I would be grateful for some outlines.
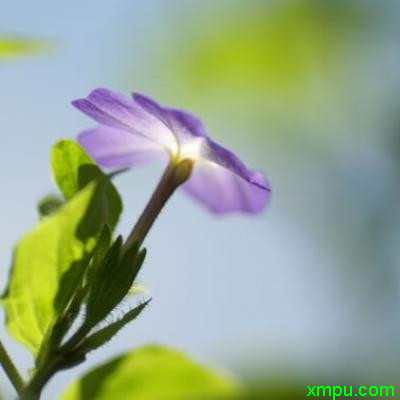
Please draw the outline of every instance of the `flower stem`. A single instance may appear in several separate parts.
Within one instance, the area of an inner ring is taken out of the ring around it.
[[[131,232],[123,248],[127,249],[135,243],[141,245],[160,212],[176,189],[190,177],[193,165],[192,160],[185,160],[178,162],[172,160],[167,167],[146,207]]]
[[[2,343],[0,341],[0,362],[5,372],[18,394],[20,394],[24,387],[24,382],[18,371],[5,349]]]

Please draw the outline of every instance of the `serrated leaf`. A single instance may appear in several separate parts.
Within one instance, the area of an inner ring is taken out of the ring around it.
[[[113,336],[117,334],[124,326],[139,316],[146,306],[149,304],[150,300],[148,300],[129,311],[120,319],[103,328],[89,336],[85,340],[80,346],[80,351],[85,354],[96,349],[111,340]]]
[[[221,376],[210,369],[202,366],[192,361],[184,355],[174,350],[158,346],[147,346],[135,351],[113,359],[83,376],[80,380],[72,385],[62,397],[63,400],[81,400],[94,399],[98,400],[121,399],[150,400],[219,400],[236,399],[240,391],[237,385],[230,379]]]

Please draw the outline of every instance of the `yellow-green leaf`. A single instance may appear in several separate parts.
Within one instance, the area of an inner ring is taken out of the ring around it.
[[[96,368],[82,377],[79,381],[73,384],[62,397],[63,400],[83,400],[92,399],[101,400],[120,399],[149,400],[214,400],[235,399],[239,392],[238,385],[231,380],[216,373],[210,369],[194,362],[184,355],[174,350],[158,346],[147,346],[114,359]]]
[[[95,164],[93,160],[75,140],[61,140],[55,144],[52,151],[51,160],[54,177],[58,186],[63,193],[66,199],[70,199],[72,197],[89,182],[93,180],[100,173],[99,169]]]
[[[44,47],[43,43],[35,40],[25,39],[13,37],[4,36],[0,36],[0,61],[11,59],[22,56],[31,54],[35,54],[41,52]]]
[[[112,231],[117,222],[122,208],[121,200],[118,193],[108,178],[99,169],[75,141],[63,141],[55,145],[53,152],[53,169],[57,182],[68,201],[49,216],[41,220],[37,227],[23,237],[17,246],[15,253],[13,267],[8,288],[3,298],[9,332],[36,355],[45,343],[51,329],[59,316],[65,309],[80,284],[87,267],[90,254],[104,225],[108,225]]]
[[[58,304],[62,303],[57,297],[65,273],[69,270],[76,273],[78,268],[82,268],[81,262],[84,256],[93,246],[99,227],[95,226],[80,230],[81,224],[98,191],[94,182],[76,196],[56,213],[44,220],[21,240],[16,248],[12,272],[8,289],[4,296],[3,300],[7,318],[7,327],[10,333],[19,341],[26,346],[36,355],[47,332],[57,317],[59,310]]]
[[[112,229],[117,224],[122,208],[122,203],[121,198],[109,179],[100,169],[82,147],[75,140],[61,140],[54,145],[51,159],[54,178],[58,186],[66,199],[70,199],[90,182],[94,180],[99,180],[103,182],[104,186],[104,201],[109,205],[102,210],[108,214],[103,216]]]

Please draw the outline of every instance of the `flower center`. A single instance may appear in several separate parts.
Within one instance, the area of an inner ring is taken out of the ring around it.
[[[202,158],[202,151],[203,139],[201,138],[195,138],[181,144],[179,151],[179,159],[189,159],[193,161],[196,161]]]

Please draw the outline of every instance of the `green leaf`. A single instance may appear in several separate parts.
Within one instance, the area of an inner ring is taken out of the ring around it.
[[[103,261],[106,256],[107,252],[108,252],[112,242],[112,234],[111,230],[108,225],[105,224],[99,237],[90,262],[85,278],[85,283],[84,281],[85,287],[89,283],[94,279],[94,275],[97,269]]]
[[[214,400],[235,399],[239,392],[238,386],[231,380],[217,374],[210,369],[204,367],[192,361],[177,351],[157,346],[146,346],[138,350],[116,358],[108,362],[88,373],[70,387],[61,399],[66,400],[81,400],[94,399],[98,400],[121,399],[150,400]]]
[[[100,187],[92,183],[71,200],[57,212],[44,220],[21,240],[16,249],[14,262],[9,286],[3,300],[7,316],[7,327],[10,333],[19,341],[30,349],[33,354],[37,353],[44,338],[76,287],[76,283],[87,261],[86,257],[93,248],[96,236],[101,228],[98,223],[94,223],[93,219],[87,220],[88,210],[102,197]]]
[[[72,140],[61,140],[53,147],[52,158],[52,165],[54,177],[58,186],[66,199],[70,199],[90,182],[94,180],[101,180],[105,182],[104,201],[108,206],[103,209],[108,214],[103,217],[109,220],[108,222],[111,228],[115,227],[122,209],[122,202],[118,193],[112,184],[109,177],[104,174],[94,162],[93,160],[77,142]]]
[[[122,209],[122,203],[118,193],[110,181],[76,142],[69,140],[57,143],[53,150],[52,161],[55,178],[61,190],[69,201],[48,217],[42,220],[38,226],[21,240],[16,249],[12,272],[8,289],[4,296],[4,305],[7,316],[7,327],[12,335],[31,350],[34,355],[45,353],[45,344],[50,335],[50,331],[60,315],[64,313],[74,294],[80,286],[100,231],[107,225],[111,230],[115,227]],[[69,324],[57,324],[63,327]],[[105,242],[108,234],[104,234]],[[57,332],[58,337],[63,332]]]
[[[92,159],[83,149],[78,143],[72,140],[61,140],[54,145],[51,158],[53,172],[56,182],[66,199],[70,199],[72,197],[89,182],[98,177],[99,170]]]
[[[110,341],[112,337],[118,333],[124,326],[139,316],[140,314],[149,303],[152,300],[149,300],[140,304],[136,307],[129,311],[120,319],[116,321],[94,333],[86,339],[80,346],[80,351],[85,354],[98,348]]]
[[[108,315],[124,298],[128,293],[143,263],[146,254],[145,250],[139,251],[138,246],[134,245],[123,254],[121,254],[122,250],[122,239],[120,236],[110,249],[103,261],[96,270],[92,272],[93,279],[89,284],[90,290],[87,302],[86,316],[84,324],[88,327],[94,327]]]
[[[91,256],[90,261],[86,268],[82,271],[85,273],[81,276],[80,288],[76,290],[71,299],[64,312],[60,314],[54,325],[51,335],[49,338],[49,342],[57,344],[61,342],[66,333],[70,328],[78,315],[81,308],[87,297],[88,291],[88,284],[93,278],[93,274],[96,268],[103,260],[111,244],[111,239],[112,233],[108,225],[104,225]]]

